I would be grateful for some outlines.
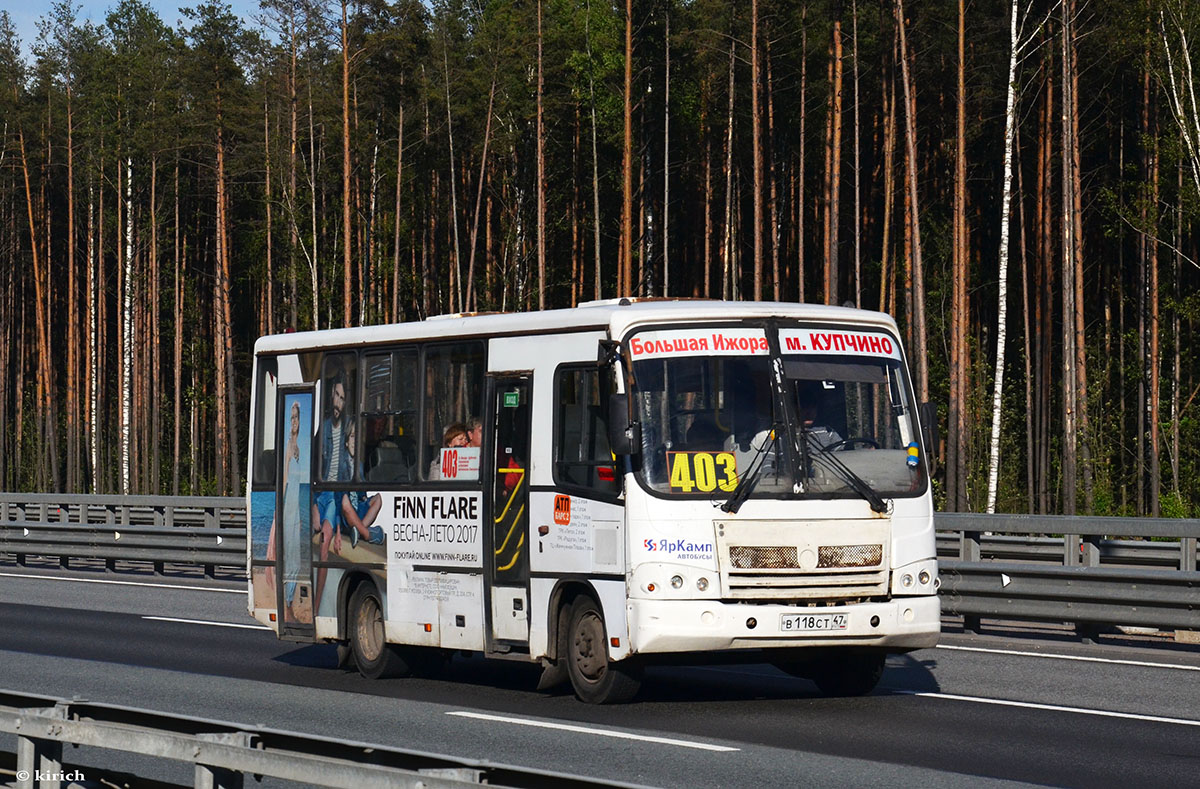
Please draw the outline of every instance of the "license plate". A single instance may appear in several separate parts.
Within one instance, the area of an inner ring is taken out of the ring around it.
[[[847,614],[782,614],[779,628],[784,632],[839,631],[847,629],[849,618]]]

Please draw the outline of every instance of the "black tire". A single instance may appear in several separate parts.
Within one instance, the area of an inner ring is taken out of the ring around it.
[[[567,650],[566,659],[569,678],[577,696],[581,701],[594,704],[610,704],[623,703],[632,699],[640,689],[643,675],[642,667],[631,660],[612,662],[608,659],[608,639],[602,612],[598,604],[589,596],[580,596],[572,603],[567,634]]]
[[[882,675],[886,660],[886,654],[882,652],[870,652],[856,653],[852,652],[825,658],[811,666],[811,677],[821,691],[827,696],[844,697],[861,696],[870,693],[877,685]]]
[[[384,626],[384,610],[380,594],[372,583],[364,582],[355,589],[348,608],[349,620],[347,629],[352,653],[357,667],[361,675],[369,679],[404,676],[410,673],[410,667],[394,646],[386,642]]]

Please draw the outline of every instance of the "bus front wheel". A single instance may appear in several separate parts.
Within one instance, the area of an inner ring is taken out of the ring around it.
[[[349,608],[350,619],[349,628],[350,647],[360,674],[369,679],[403,676],[410,672],[409,666],[393,645],[387,643],[384,624],[384,610],[380,594],[372,583],[362,583],[354,592],[351,598]]]
[[[578,698],[584,702],[598,704],[624,703],[633,698],[640,689],[643,673],[640,666],[629,661],[610,662],[608,656],[606,627],[600,607],[591,597],[581,596],[576,599],[571,608],[567,637],[567,668],[572,685]]]

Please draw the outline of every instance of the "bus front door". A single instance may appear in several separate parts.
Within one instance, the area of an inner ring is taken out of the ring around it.
[[[531,379],[529,375],[506,375],[489,377],[490,434],[491,481],[489,495],[490,513],[486,516],[491,538],[490,545],[485,541],[490,622],[487,639],[490,652],[512,652],[527,649],[529,636],[528,586],[529,580],[529,559],[528,516],[531,409]]]

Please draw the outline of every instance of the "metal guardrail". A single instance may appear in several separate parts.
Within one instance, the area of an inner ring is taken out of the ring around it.
[[[980,616],[1115,625],[1139,624],[1200,630],[1200,599],[1197,569],[1197,544],[1200,539],[1200,520],[957,513],[936,513],[944,611],[965,616],[970,627]],[[20,564],[29,555],[56,556],[65,568],[73,558],[103,559],[111,570],[119,559],[151,562],[158,573],[166,562],[202,565],[209,576],[217,566],[245,569],[246,542],[245,501],[240,497],[170,497],[0,493],[0,553],[15,554]]]
[[[195,788],[242,789],[245,774],[278,778],[309,786],[393,789],[397,788],[452,789],[483,784],[506,787],[585,789],[631,785],[563,774],[356,742],[340,742],[326,737],[143,710],[129,707],[27,695],[0,690],[0,732],[17,735],[16,788],[21,789],[56,789],[75,780],[102,778],[107,772],[64,763],[63,744],[81,745],[193,764]]]
[[[1132,625],[1200,631],[1200,574],[1197,570],[1197,541],[1200,537],[1200,520],[938,513],[934,520],[939,533],[938,548],[943,612],[965,616],[966,627],[977,630],[979,617],[1074,623],[1085,634],[1098,625]]]
[[[237,497],[178,497],[59,494],[24,494],[0,493],[0,553],[13,554],[20,565],[31,555],[57,557],[61,566],[68,567],[71,559],[103,560],[111,570],[118,560],[151,562],[156,572],[162,573],[166,563],[198,565],[211,577],[218,566],[246,569],[245,499]]]

